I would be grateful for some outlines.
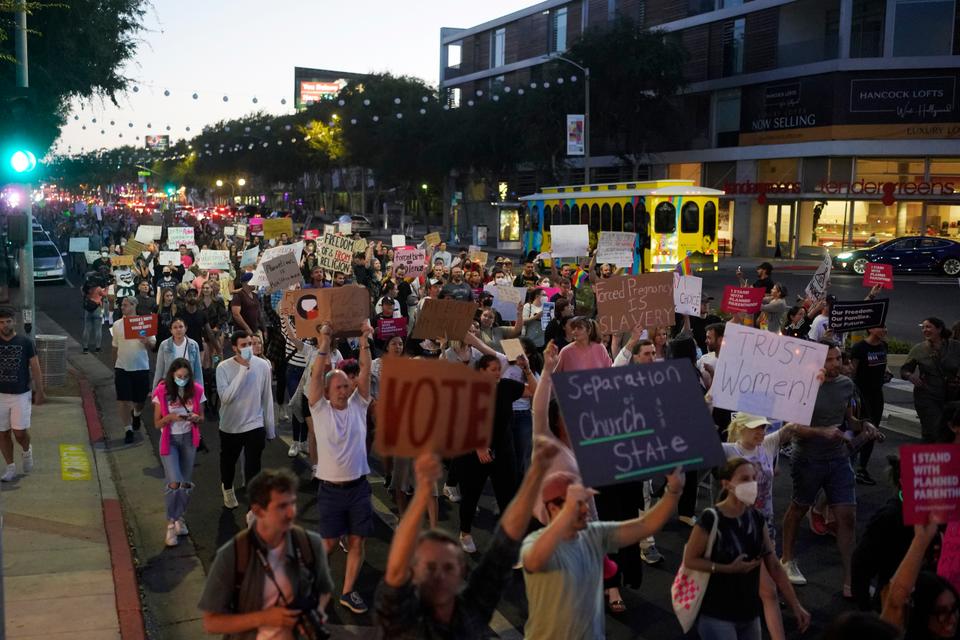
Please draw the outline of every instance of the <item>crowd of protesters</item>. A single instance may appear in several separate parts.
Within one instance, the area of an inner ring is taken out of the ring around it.
[[[324,558],[340,546],[348,553],[338,605],[365,615],[371,595],[355,587],[375,520],[368,477],[373,463],[382,473],[401,516],[375,602],[375,624],[390,638],[482,638],[512,571],[522,572],[529,609],[524,635],[531,638],[596,638],[604,636],[605,613],[620,615],[627,609],[621,590],[639,588],[643,565],[664,562],[653,538],[674,515],[691,529],[682,560],[687,568],[712,574],[696,623],[701,638],[785,638],[790,624],[805,631],[811,618],[801,603],[804,577],[796,542],[806,517],[813,533],[835,535],[843,581],[832,588],[866,614],[847,614],[827,627],[837,637],[873,637],[906,632],[908,638],[954,638],[957,633],[957,586],[935,574],[932,548],[960,543],[960,530],[932,525],[904,527],[898,501],[875,514],[858,514],[856,486],[877,484],[868,470],[874,443],[883,439],[883,386],[894,374],[912,382],[924,442],[952,442],[960,437],[960,331],[931,316],[922,322],[922,337],[899,372],[889,372],[884,328],[853,337],[829,329],[830,296],[790,303],[787,286],[774,280],[770,263],[760,264],[754,284],[768,293],[757,316],[716,314],[705,296],[700,317],[677,316],[673,326],[636,327],[622,335],[603,334],[596,319],[595,285],[620,271],[589,256],[571,264],[498,256],[490,265],[477,262],[478,253],[408,240],[428,250],[421,274],[394,261],[396,248],[372,240],[355,253],[347,274],[325,270],[320,263],[321,239],[304,239],[303,230],[265,240],[253,225],[236,236],[237,221],[190,217],[163,220],[164,232],[128,268],[112,266],[143,221],[128,211],[102,211],[97,215],[50,218],[57,239],[87,235],[98,256],[89,262],[76,255],[76,268],[82,275],[83,352],[99,352],[104,325],[111,325],[117,399],[127,443],[136,443],[146,400],[154,404],[152,427],[160,429],[168,546],[186,534],[194,455],[203,445],[218,449],[224,508],[240,506],[236,489],[246,484],[247,531],[218,552],[201,604],[208,632],[283,639],[304,626],[304,601],[322,616],[335,588]],[[712,472],[676,469],[665,478],[605,486],[600,493],[584,486],[563,418],[553,398],[552,374],[617,366],[640,366],[669,359],[687,360],[695,370],[728,462]],[[447,461],[426,453],[414,459],[381,459],[369,449],[382,363],[391,358],[444,359],[482,372],[496,382],[491,446]],[[826,344],[827,354],[811,423],[805,426],[711,406],[710,391],[727,320]],[[282,293],[255,286],[256,262],[240,267],[245,250],[295,244],[305,289],[361,285],[370,293],[369,322],[360,337],[336,340],[326,325],[318,339],[298,336]],[[284,471],[260,470],[262,449],[281,431],[290,435],[289,457],[310,459],[320,525],[315,534],[295,527],[297,480]],[[409,338],[427,299],[439,298],[475,303],[475,321],[463,340]],[[471,532],[474,515],[489,478],[501,518],[490,546],[480,550]],[[773,517],[773,477],[788,465],[793,494],[782,522]],[[127,338],[122,317],[157,313],[157,336]],[[230,269],[203,269],[197,259],[202,248],[229,250]],[[458,532],[437,529],[439,499],[458,504]],[[522,303],[506,309],[495,294],[499,284],[526,288]],[[717,496],[711,507],[697,514],[697,487],[711,477]],[[195,243],[168,246],[167,228],[192,225]],[[219,442],[203,444],[197,425],[218,417]],[[389,319],[405,319],[407,335],[381,336],[376,328]],[[524,354],[508,360],[502,342],[519,337]],[[859,543],[856,536],[857,515],[873,517]],[[160,249],[179,252],[177,264],[159,264]],[[789,604],[793,619],[785,623],[780,602]]]

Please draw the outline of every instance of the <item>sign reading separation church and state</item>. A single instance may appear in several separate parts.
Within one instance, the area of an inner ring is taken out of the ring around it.
[[[696,372],[689,362],[677,360],[657,363],[560,373],[553,376],[556,393],[585,485],[597,487],[670,473],[678,465],[689,471],[721,465],[725,458],[712,420],[698,383]]]
[[[820,384],[818,375],[825,362],[828,349],[825,345],[728,322],[725,329],[723,344],[715,369],[715,374],[710,392],[715,407],[745,412],[804,425],[810,424]]]

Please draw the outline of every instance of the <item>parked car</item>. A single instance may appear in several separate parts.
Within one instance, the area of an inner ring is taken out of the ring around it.
[[[65,276],[65,266],[60,251],[53,242],[47,241],[35,243],[33,247],[34,280],[38,282],[43,281],[63,281]]]
[[[870,247],[860,249],[843,251],[833,258],[834,268],[851,271],[858,274],[863,274],[868,263],[892,264],[894,273],[905,273],[928,272],[941,273],[953,277],[960,275],[960,242],[946,238],[926,236],[909,236],[892,239]]]
[[[354,233],[358,233],[364,236],[368,235],[373,232],[374,228],[372,223],[366,216],[357,214],[350,214],[351,224],[351,231]]]

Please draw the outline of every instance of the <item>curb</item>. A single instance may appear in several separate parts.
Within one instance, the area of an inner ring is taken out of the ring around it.
[[[122,506],[117,498],[102,498],[103,519],[111,561],[115,594],[116,606],[122,640],[146,640],[145,626],[141,603],[139,586],[127,535]],[[101,420],[97,410],[94,392],[88,380],[75,369],[71,369],[71,373],[76,376],[79,383],[81,398],[91,445],[105,442],[105,436]]]

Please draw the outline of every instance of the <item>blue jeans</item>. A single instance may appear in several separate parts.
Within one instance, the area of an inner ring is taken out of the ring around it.
[[[758,617],[746,622],[737,622],[722,620],[704,615],[700,615],[697,624],[697,629],[701,640],[761,640],[760,621]]]
[[[292,399],[299,385],[300,380],[304,372],[304,368],[299,366],[288,364],[286,368],[286,382],[287,397]],[[306,442],[308,433],[305,422],[302,422],[295,417],[291,407],[290,416],[292,431],[292,439],[296,442]]]
[[[101,309],[99,306],[96,310],[92,311],[83,310],[83,321],[81,341],[83,348],[91,350],[97,350],[101,348],[102,334],[102,314]]]
[[[513,413],[512,432],[517,465],[517,478],[522,479],[526,470],[530,465],[532,456],[532,415],[530,410],[519,411],[515,410]]]
[[[196,450],[193,444],[193,435],[190,431],[183,434],[171,434],[170,439],[170,455],[160,456],[164,470],[166,483],[164,492],[167,520],[173,521],[183,517],[187,507],[193,486],[191,482]]]

